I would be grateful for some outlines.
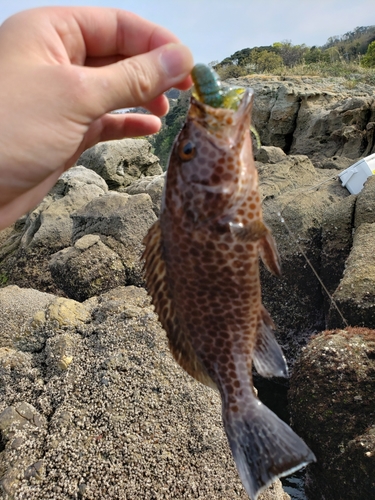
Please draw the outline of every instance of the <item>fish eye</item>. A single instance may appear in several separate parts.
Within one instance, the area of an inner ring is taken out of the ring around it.
[[[194,158],[196,154],[196,150],[195,146],[193,142],[189,140],[185,140],[180,143],[178,147],[178,152],[179,156],[182,161],[188,161]]]

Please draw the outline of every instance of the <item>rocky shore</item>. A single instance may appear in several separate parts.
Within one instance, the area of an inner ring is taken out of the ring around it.
[[[164,174],[146,139],[128,139],[99,145],[84,153],[74,168],[65,173],[39,206],[0,234],[0,426],[0,482],[4,499],[118,499],[247,498],[240,482],[222,429],[220,401],[215,393],[192,380],[173,361],[143,285],[141,266],[142,240],[159,213]],[[374,391],[375,387],[375,314],[375,177],[369,178],[359,196],[350,195],[341,185],[337,174],[361,156],[375,152],[372,133],[375,116],[374,98],[363,87],[355,96],[352,90],[316,82],[251,81],[256,91],[254,118],[265,145],[256,154],[265,219],[273,231],[281,256],[283,274],[280,280],[261,268],[263,299],[277,327],[276,334],[292,368],[290,403],[293,425],[318,456],[318,463],[308,469],[307,498],[337,500],[375,497]],[[261,500],[287,500],[279,481],[261,495]]]

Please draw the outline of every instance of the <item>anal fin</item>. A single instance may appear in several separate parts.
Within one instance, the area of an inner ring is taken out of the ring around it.
[[[267,378],[274,377],[288,377],[288,370],[285,357],[273,333],[274,325],[266,309],[262,306],[261,312],[258,324],[258,334],[253,356],[253,363],[258,373],[262,376]]]
[[[145,248],[142,258],[144,261],[144,273],[147,287],[160,322],[167,334],[170,349],[175,359],[186,372],[200,382],[212,388],[217,390],[217,386],[209,376],[200,360],[197,356],[185,331],[177,310],[175,308],[171,290],[167,275],[167,269],[163,255],[163,250],[162,233],[159,219],[150,229],[143,242]]]

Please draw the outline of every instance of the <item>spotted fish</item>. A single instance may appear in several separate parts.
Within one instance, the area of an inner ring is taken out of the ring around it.
[[[237,110],[211,106],[192,97],[186,121],[172,148],[164,191],[160,218],[152,227],[145,239],[145,275],[148,288],[161,323],[167,333],[170,348],[177,362],[195,379],[219,391],[222,401],[222,418],[232,453],[245,489],[252,500],[277,477],[284,476],[315,460],[314,455],[298,436],[257,398],[252,383],[252,365],[264,377],[287,377],[286,361],[273,333],[273,322],[262,304],[259,271],[259,255],[269,270],[276,275],[280,274],[279,256],[272,235],[263,221],[256,168],[253,160],[249,126],[252,103],[252,92],[247,88]]]

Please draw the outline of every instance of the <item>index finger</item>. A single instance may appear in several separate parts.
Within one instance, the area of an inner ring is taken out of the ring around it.
[[[85,59],[90,58],[114,56],[120,56],[127,57],[144,53],[166,44],[179,42],[178,37],[165,28],[160,26],[137,15],[120,9],[95,7],[53,8],[53,23],[58,33],[62,35],[70,29],[71,34],[76,32],[78,27],[82,37],[61,36],[62,40],[69,55],[76,57],[78,48],[85,49]],[[84,47],[77,47],[77,44],[84,44]]]

